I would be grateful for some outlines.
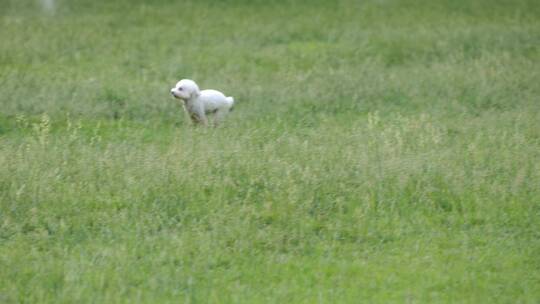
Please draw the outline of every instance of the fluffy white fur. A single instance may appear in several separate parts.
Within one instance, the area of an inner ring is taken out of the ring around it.
[[[217,125],[227,114],[232,109],[234,102],[233,97],[226,97],[222,92],[215,90],[200,90],[197,84],[193,80],[185,79],[181,79],[170,92],[174,97],[183,101],[183,106],[186,112],[195,124],[199,124],[208,125],[207,114],[214,114],[214,125]]]

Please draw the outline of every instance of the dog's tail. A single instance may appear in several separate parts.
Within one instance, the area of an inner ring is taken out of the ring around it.
[[[226,97],[226,101],[228,102],[229,106],[230,109],[232,110],[234,106],[234,104],[235,102],[233,97]]]

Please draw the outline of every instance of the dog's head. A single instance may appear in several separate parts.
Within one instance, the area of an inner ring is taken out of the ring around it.
[[[186,79],[182,79],[176,84],[174,88],[171,89],[171,93],[174,97],[179,99],[186,100],[199,96],[199,88],[197,84],[192,80]]]

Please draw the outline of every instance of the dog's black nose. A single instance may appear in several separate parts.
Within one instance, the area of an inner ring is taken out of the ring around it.
[[[174,91],[171,90],[170,92],[172,96],[173,95],[174,97]]]

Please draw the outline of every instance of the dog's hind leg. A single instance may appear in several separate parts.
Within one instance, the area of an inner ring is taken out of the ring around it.
[[[229,110],[229,108],[222,108],[217,110],[214,116],[214,121],[213,119],[214,126],[218,126],[223,120],[226,115],[228,114]]]

